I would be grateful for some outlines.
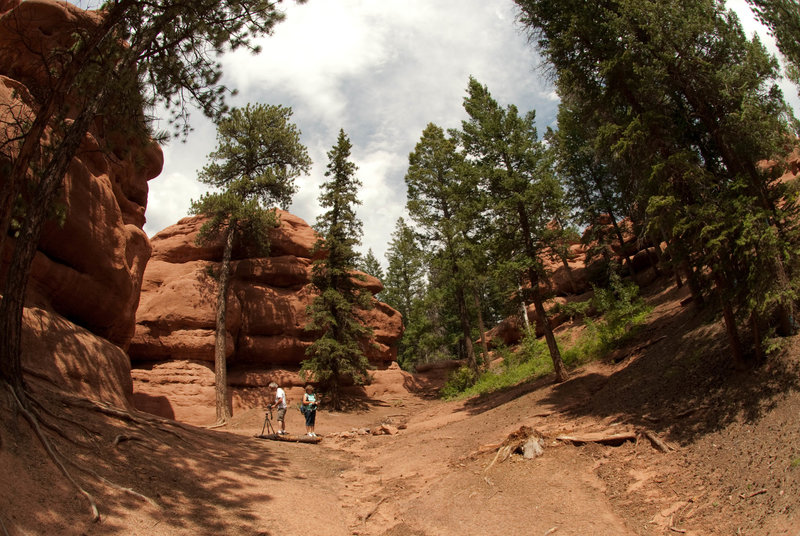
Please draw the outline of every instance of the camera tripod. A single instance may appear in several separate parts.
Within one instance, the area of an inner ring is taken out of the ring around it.
[[[273,436],[276,432],[272,424],[272,409],[273,408],[269,407],[265,415],[265,419],[261,434],[263,437],[264,433],[265,428],[269,434]]]

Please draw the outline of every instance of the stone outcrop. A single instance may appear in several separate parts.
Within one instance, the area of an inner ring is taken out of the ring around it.
[[[313,340],[313,335],[306,331],[306,308],[314,298],[313,288],[310,284],[311,252],[314,237],[312,228],[299,218],[280,210],[281,227],[272,232],[271,256],[266,258],[235,258],[232,262],[232,276],[227,313],[228,356],[230,365],[288,366],[297,365],[305,358],[305,350]],[[216,243],[201,247],[195,241],[204,218],[197,216],[184,219],[152,237],[153,254],[145,272],[135,334],[130,347],[131,359],[135,362],[181,359],[213,362],[216,300],[219,287],[214,275],[218,270],[222,244]],[[402,329],[399,313],[375,299],[373,309],[359,312],[362,321],[373,328],[378,347],[368,355],[373,364],[388,363],[396,358],[393,345],[400,337]],[[366,276],[363,285],[373,293],[381,292],[382,286],[377,279]]]
[[[125,348],[134,332],[134,320],[144,268],[150,255],[149,241],[143,230],[149,180],[160,173],[163,163],[162,151],[155,143],[127,140],[124,153],[112,154],[107,147],[108,136],[96,125],[85,137],[69,168],[58,204],[63,214],[63,225],[53,220],[45,227],[32,268],[28,303],[52,309],[77,324]],[[20,123],[33,118],[43,88],[47,87],[41,56],[56,48],[68,49],[75,29],[95,25],[98,19],[96,12],[83,10],[69,3],[48,0],[0,1],[0,118],[6,139],[12,139],[19,133]],[[19,149],[18,145],[9,142],[0,148],[0,162],[13,157]],[[0,271],[8,263],[13,239],[0,257]],[[0,173],[0,184],[7,178]]]
[[[133,367],[136,407],[166,416],[197,423],[214,421],[213,372],[216,304],[218,285],[214,275],[219,270],[222,253],[222,241],[200,246],[195,241],[204,218],[188,217],[152,237],[152,257],[145,271],[135,333],[129,349]],[[271,232],[271,257],[252,258],[244,248],[235,248],[227,310],[226,330],[229,379],[235,409],[265,405],[265,386],[273,379],[301,394],[303,381],[296,372],[315,336],[304,329],[308,321],[306,309],[315,296],[310,280],[312,261],[312,248],[316,238],[312,228],[301,219],[285,211],[279,211],[281,226]],[[399,312],[373,299],[373,309],[358,312],[361,321],[373,328],[377,346],[367,353],[375,367],[384,368],[396,359],[395,345],[403,332]],[[375,294],[383,289],[379,280],[363,274],[362,285]]]

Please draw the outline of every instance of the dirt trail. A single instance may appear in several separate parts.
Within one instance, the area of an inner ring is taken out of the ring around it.
[[[335,493],[334,502],[340,506],[344,525],[336,527],[326,526],[326,534],[397,535],[404,534],[445,535],[449,534],[484,535],[489,527],[501,534],[542,534],[557,530],[560,534],[633,535],[603,494],[603,482],[594,475],[594,460],[580,449],[551,441],[545,448],[546,454],[537,460],[524,461],[521,456],[514,456],[504,463],[496,463],[487,469],[495,454],[495,449],[480,449],[488,444],[500,442],[522,424],[536,425],[551,417],[530,417],[541,412],[539,406],[529,403],[530,394],[512,403],[474,413],[466,404],[426,400],[413,395],[374,405],[366,412],[354,414],[321,412],[317,431],[328,437],[318,446],[268,442],[262,446],[286,457],[286,474],[305,480],[304,488],[322,488]],[[343,437],[339,434],[353,429],[376,428],[383,421],[404,427],[393,435],[358,435]],[[254,415],[235,432],[245,435],[258,432],[261,425]],[[289,412],[288,428],[300,424],[300,414]]]

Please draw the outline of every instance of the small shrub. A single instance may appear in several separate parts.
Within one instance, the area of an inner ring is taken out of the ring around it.
[[[591,324],[600,340],[602,353],[612,349],[631,337],[635,332],[638,325],[642,324],[651,310],[640,297],[638,286],[632,282],[624,283],[617,273],[611,273],[608,288],[595,288],[593,304],[602,316],[602,320]]]
[[[566,315],[570,320],[574,320],[576,318],[583,318],[587,316],[592,304],[590,300],[586,300],[588,301],[565,303],[558,303],[554,309],[555,312],[560,314],[562,313]]]
[[[450,374],[446,383],[439,394],[446,399],[454,398],[465,391],[476,383],[477,379],[476,373],[470,368],[466,366],[462,366]]]

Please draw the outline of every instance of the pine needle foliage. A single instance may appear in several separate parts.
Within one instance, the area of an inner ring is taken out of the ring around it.
[[[319,199],[321,206],[327,210],[317,218],[315,229],[319,236],[314,248],[315,260],[312,269],[312,284],[319,293],[307,310],[309,319],[306,329],[318,336],[306,352],[307,359],[301,363],[301,374],[310,373],[319,385],[320,391],[328,396],[333,409],[342,409],[341,387],[344,382],[362,384],[368,379],[369,362],[365,354],[373,336],[372,329],[362,324],[357,317],[357,310],[371,308],[372,295],[360,283],[354,273],[359,257],[356,249],[360,243],[362,225],[355,212],[356,206],[360,204],[357,195],[361,182],[356,176],[357,166],[350,160],[352,145],[344,131],[340,130],[336,145],[327,153],[329,161],[325,175],[328,179],[323,185]]]

